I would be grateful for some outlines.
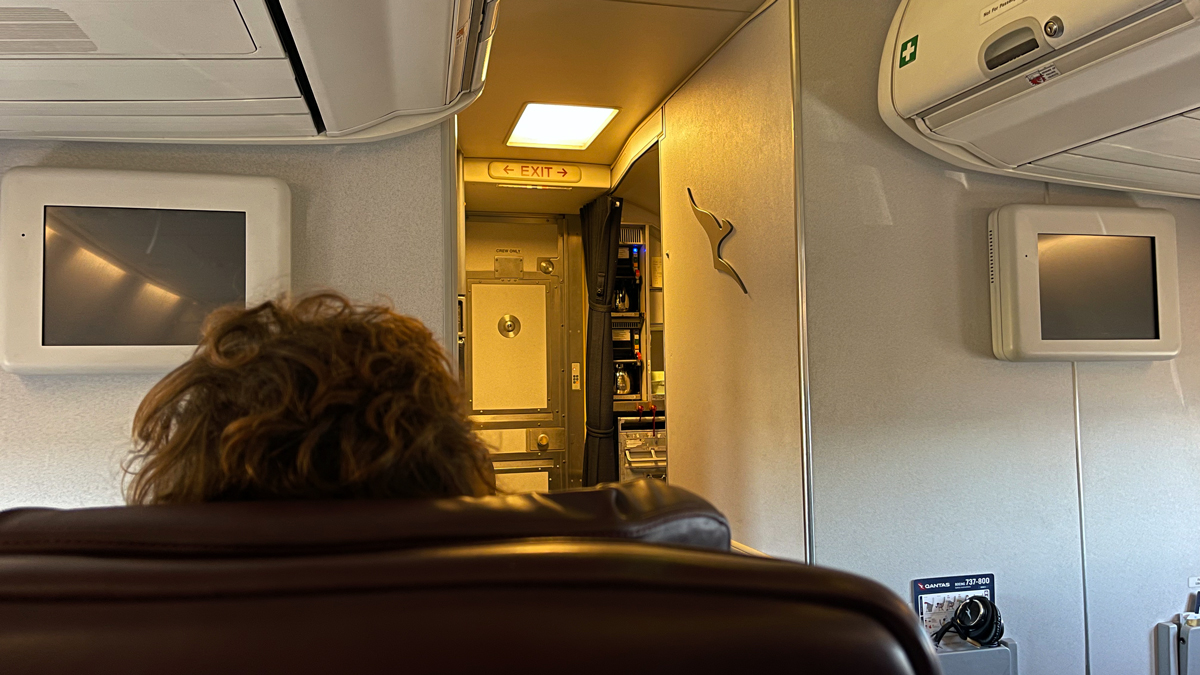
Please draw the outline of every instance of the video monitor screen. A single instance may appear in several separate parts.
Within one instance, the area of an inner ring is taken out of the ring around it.
[[[244,305],[246,296],[246,214],[242,212],[60,206],[44,207],[43,346],[197,345],[202,323],[209,311],[230,303]]]
[[[1154,340],[1160,337],[1158,310],[1155,249],[1153,237],[1132,236],[1038,234],[1038,260],[1040,289],[1041,331],[1043,340]]]

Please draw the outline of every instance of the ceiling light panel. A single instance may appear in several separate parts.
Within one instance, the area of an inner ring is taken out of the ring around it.
[[[527,103],[524,108],[507,142],[507,146],[579,150],[586,150],[618,113],[616,108],[535,103]]]

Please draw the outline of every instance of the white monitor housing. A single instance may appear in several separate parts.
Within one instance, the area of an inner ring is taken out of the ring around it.
[[[165,372],[181,364],[194,352],[204,315],[219,306],[253,304],[290,290],[290,192],[284,181],[261,177],[16,167],[5,175],[0,186],[0,346],[4,370],[23,374]]]
[[[1171,359],[1180,352],[1181,339],[1175,222],[1170,212],[1154,209],[1027,205],[1008,205],[992,213],[989,219],[990,276],[993,354],[999,359],[1013,361],[1153,360]]]

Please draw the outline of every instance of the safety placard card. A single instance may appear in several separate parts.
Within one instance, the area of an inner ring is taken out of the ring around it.
[[[913,580],[912,585],[913,606],[927,633],[931,635],[952,618],[959,605],[972,596],[983,596],[995,603],[994,574],[979,574],[977,575],[930,578]]]

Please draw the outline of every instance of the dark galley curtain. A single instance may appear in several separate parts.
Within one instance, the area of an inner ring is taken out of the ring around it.
[[[587,358],[586,375],[586,439],[584,455],[584,486],[619,480],[613,404],[615,385],[612,338],[612,317],[616,268],[622,207],[622,200],[604,195],[580,209],[588,290]]]

